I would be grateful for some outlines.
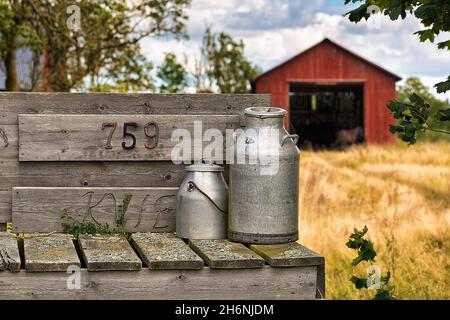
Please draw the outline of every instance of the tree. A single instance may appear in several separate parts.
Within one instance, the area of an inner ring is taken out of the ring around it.
[[[211,86],[211,82],[206,73],[205,63],[204,62],[202,58],[203,57],[195,57],[194,62],[194,67],[192,71],[190,73],[192,77],[194,86],[196,90],[197,93],[213,93],[213,90]]]
[[[81,27],[76,30],[68,30],[66,23],[67,18],[66,9],[73,2],[66,0],[56,2],[51,0],[30,0],[35,11],[42,23],[49,46],[49,81],[53,89],[57,91],[66,91],[72,88],[82,87],[84,81],[88,78],[91,89],[106,85],[109,91],[117,87],[121,90],[135,90],[148,89],[151,79],[149,73],[151,68],[140,52],[139,41],[146,37],[173,34],[180,36],[185,36],[185,25],[187,18],[185,10],[191,0],[153,0],[131,1],[126,2],[121,0],[82,0],[77,3],[81,10]]]
[[[27,1],[15,0],[0,0],[0,58],[4,65],[6,78],[5,85],[5,89],[9,91],[20,91],[20,85],[17,71],[16,54],[17,49],[25,47],[29,48],[39,55],[42,53],[43,43],[36,31],[36,26],[34,20],[27,20],[33,14]],[[32,68],[40,61],[33,60]]]
[[[408,12],[418,18],[425,29],[415,32],[421,42],[429,41],[434,44],[437,35],[441,33],[450,31],[450,2],[446,0],[350,0],[345,0],[345,4],[363,2],[359,7],[347,13],[349,20],[356,23],[364,19],[368,19],[371,13],[370,6],[377,5],[380,9],[382,14],[386,15],[392,20],[405,19]],[[409,96],[409,101],[390,101],[387,106],[389,110],[393,112],[394,118],[398,120],[398,125],[390,125],[390,131],[397,134],[403,141],[413,144],[416,142],[416,136],[417,132],[435,131],[446,134],[450,134],[450,132],[432,127],[430,123],[430,117],[435,117],[441,122],[446,122],[450,121],[450,108],[439,109],[437,108],[432,108],[430,103],[419,94],[415,92]],[[434,85],[438,93],[442,93],[450,90],[450,75],[445,80]],[[450,50],[450,40],[438,42],[437,47],[444,50]]]
[[[179,37],[186,36],[185,27],[187,16],[185,10],[192,0],[151,0],[133,1],[111,0],[80,0],[76,2],[65,0],[30,0],[26,1],[12,0],[0,0],[11,8],[19,1],[27,10],[14,10],[11,21],[14,28],[19,30],[23,24],[29,21],[36,21],[33,31],[45,45],[47,52],[47,83],[50,91],[66,91],[88,87],[94,91],[106,89],[120,91],[151,89],[152,79],[149,72],[153,66],[141,55],[139,41],[146,37],[173,34]],[[79,28],[70,28],[69,20],[71,13],[67,10],[74,5],[80,10]],[[16,32],[9,32],[14,40],[19,41],[23,36]],[[15,18],[19,12],[20,19]]]
[[[228,34],[224,32],[214,33],[208,27],[203,38],[203,43],[201,51],[205,62],[205,70],[211,84],[216,85],[221,93],[247,93],[250,89],[250,81],[259,73],[259,69],[251,64],[244,55],[244,44],[242,40],[236,41]]]
[[[187,80],[187,72],[185,68],[182,64],[177,61],[177,56],[173,53],[166,53],[165,58],[161,66],[158,67],[157,78],[161,79],[162,83],[159,88],[160,93],[180,93],[184,91],[188,85]]]

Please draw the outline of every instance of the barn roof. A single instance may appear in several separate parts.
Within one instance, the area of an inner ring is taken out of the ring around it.
[[[324,43],[329,43],[333,45],[343,51],[359,60],[385,73],[393,78],[397,81],[401,80],[401,77],[372,62],[348,49],[331,40],[328,38],[324,38],[323,40],[301,52],[289,59],[259,75],[252,81],[256,82],[260,78],[269,73],[296,59],[307,52],[314,49],[320,45]]]

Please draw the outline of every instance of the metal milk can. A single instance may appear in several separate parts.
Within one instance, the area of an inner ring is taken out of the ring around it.
[[[178,192],[176,198],[176,232],[179,237],[191,239],[225,239],[227,235],[228,201],[228,187],[222,173],[224,170],[222,166],[211,164],[194,164],[185,168],[187,172]]]
[[[271,244],[292,242],[298,240],[298,203],[299,181],[299,151],[297,147],[298,135],[288,133],[282,124],[287,111],[277,108],[252,107],[245,109],[246,125],[244,132],[236,136],[234,142],[234,162],[230,167],[230,193],[229,228],[228,237],[232,240],[245,243]]]

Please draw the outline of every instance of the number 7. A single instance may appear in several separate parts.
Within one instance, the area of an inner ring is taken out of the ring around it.
[[[117,127],[117,123],[103,123],[102,126],[102,130],[103,130],[107,127],[112,127],[112,128],[108,136],[108,137],[107,141],[105,145],[105,149],[112,149],[112,147],[111,143],[112,137]]]

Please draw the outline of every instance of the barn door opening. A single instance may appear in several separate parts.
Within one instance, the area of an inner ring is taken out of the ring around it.
[[[339,147],[346,144],[360,143],[364,142],[363,84],[320,84],[298,83],[290,83],[289,92],[290,116],[291,125],[296,132],[300,136],[299,145],[316,149]]]

